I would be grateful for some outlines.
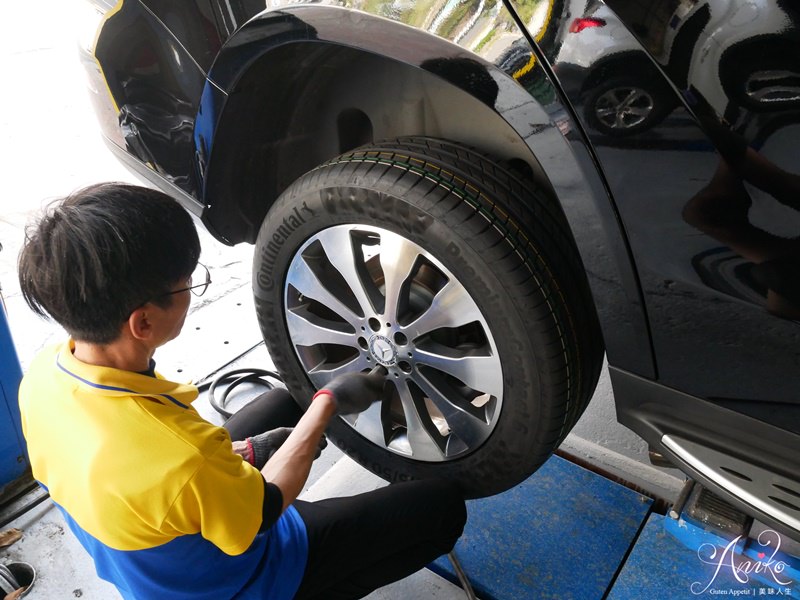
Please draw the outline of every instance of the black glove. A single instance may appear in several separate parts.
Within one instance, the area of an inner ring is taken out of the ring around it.
[[[246,441],[251,450],[251,462],[257,469],[261,470],[267,462],[275,453],[287,439],[293,430],[291,427],[280,427],[252,437],[246,438]],[[322,435],[315,455],[315,459],[320,457],[321,451],[327,446],[327,439]]]
[[[348,373],[337,377],[328,383],[326,387],[317,392],[315,396],[326,393],[333,397],[337,406],[336,414],[353,414],[362,412],[370,407],[375,400],[379,399],[382,394],[387,371],[384,367],[378,366],[368,373]]]

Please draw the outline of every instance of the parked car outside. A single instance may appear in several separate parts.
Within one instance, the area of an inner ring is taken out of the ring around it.
[[[223,244],[254,243],[253,290],[262,334],[287,385],[301,403],[337,374],[383,365],[390,371],[385,397],[366,412],[333,423],[329,436],[355,460],[390,481],[437,475],[460,480],[474,497],[498,493],[522,481],[545,461],[575,424],[593,393],[606,353],[620,422],[642,436],[654,450],[740,508],[785,533],[800,534],[800,286],[797,143],[800,139],[800,21],[795,4],[782,0],[737,3],[724,0],[343,0],[339,2],[164,0],[89,1],[82,55],[99,120],[110,148],[132,169],[181,201]]]

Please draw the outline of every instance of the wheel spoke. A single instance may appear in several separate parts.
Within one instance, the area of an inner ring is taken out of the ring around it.
[[[613,109],[617,109],[624,99],[624,91],[618,88],[614,88],[609,90],[600,96],[599,100],[604,104]]]
[[[291,333],[292,342],[296,345],[305,346],[310,346],[318,344],[332,344],[345,346],[356,347],[357,345],[355,337],[353,333],[344,332],[314,323],[293,311],[287,311],[287,324]]]
[[[445,457],[444,452],[426,427],[418,410],[416,401],[406,383],[400,382],[397,387],[406,420],[408,441],[412,451],[412,457],[418,460],[439,461]]]
[[[439,292],[426,311],[406,327],[405,332],[412,339],[440,328],[447,327],[458,327],[476,321],[483,321],[481,314],[475,303],[461,284],[451,279]]]
[[[308,372],[309,377],[317,388],[321,388],[334,378],[338,376],[346,373],[363,371],[374,366],[368,362],[363,354],[359,355],[346,363],[337,364],[333,366],[326,363],[311,368]]]
[[[382,401],[376,401],[365,411],[355,416],[354,428],[362,435],[375,443],[386,445],[387,441],[384,431],[384,426],[382,420]]]
[[[359,304],[364,315],[372,314],[375,310],[364,287],[364,283],[361,279],[356,264],[356,258],[353,252],[352,240],[349,230],[336,228],[332,228],[319,233],[318,238],[324,249],[328,259],[343,277]]]
[[[385,279],[385,301],[384,316],[391,321],[397,321],[397,310],[400,303],[400,296],[403,292],[404,284],[410,275],[419,255],[419,251],[417,246],[397,235],[389,234],[381,236],[381,243],[380,260]]]
[[[616,109],[612,109],[601,109],[597,110],[597,116],[600,121],[609,127],[614,128],[616,127],[616,122],[619,117],[619,113]]]
[[[627,114],[635,116],[641,119],[645,118],[651,112],[651,108],[645,107],[629,107],[627,110]]]
[[[356,328],[361,318],[342,302],[318,279],[316,275],[309,267],[305,260],[300,259],[294,263],[288,274],[288,282],[304,296],[312,299],[327,307]]]
[[[637,100],[639,93],[634,89],[630,89],[628,93],[625,96],[620,103],[622,106],[627,107]]]
[[[462,440],[469,447],[476,447],[484,441],[490,432],[490,428],[486,422],[452,403],[443,393],[424,377],[418,376],[415,380],[424,393],[428,396],[445,419],[452,433]]]
[[[453,376],[473,389],[497,397],[501,397],[503,386],[500,364],[496,356],[470,356],[452,357],[417,349],[415,353],[416,364],[424,364]]]

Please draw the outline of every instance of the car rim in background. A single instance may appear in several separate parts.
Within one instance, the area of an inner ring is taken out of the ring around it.
[[[637,126],[646,121],[654,109],[654,101],[651,95],[643,89],[632,87],[617,87],[606,91],[597,98],[594,108],[597,120],[610,129],[624,131]]]

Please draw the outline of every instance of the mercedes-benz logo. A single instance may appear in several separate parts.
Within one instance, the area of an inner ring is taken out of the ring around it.
[[[384,336],[375,334],[369,339],[369,348],[372,355],[378,363],[384,366],[390,366],[395,364],[397,356],[397,351],[394,345],[389,339]]]

